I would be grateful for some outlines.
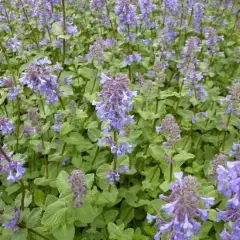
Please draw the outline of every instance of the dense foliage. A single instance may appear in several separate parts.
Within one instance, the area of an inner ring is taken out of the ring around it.
[[[240,88],[240,3],[236,0],[41,0],[0,0],[0,206],[0,240],[51,239],[63,240],[84,239],[140,240],[163,239],[177,240],[206,239],[240,240]]]

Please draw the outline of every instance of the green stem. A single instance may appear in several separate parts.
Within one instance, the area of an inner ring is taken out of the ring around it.
[[[95,153],[92,163],[92,165],[93,167],[97,158],[98,152],[99,154],[100,147],[98,146]]]
[[[66,148],[66,142],[65,142],[62,149],[61,154],[62,155],[63,155]]]
[[[222,151],[224,151],[225,147],[226,138],[227,134],[227,130],[226,132],[225,130],[224,135],[222,147]],[[226,128],[228,128],[229,123],[231,118],[232,113],[230,113],[227,120]]]
[[[6,113],[7,119],[9,117],[8,112],[6,106],[6,104],[3,105],[3,106]]]
[[[11,161],[11,160],[5,152],[1,146],[0,147],[0,154],[3,155],[6,160],[6,161],[10,163]]]
[[[48,179],[49,174],[48,167],[48,160],[46,155],[44,154],[45,169],[46,180],[47,179]],[[43,136],[43,134],[41,134],[41,138],[42,144],[43,149],[45,150],[45,146]]]
[[[44,106],[42,97],[40,92],[39,91],[40,100],[42,108],[44,115],[46,115],[45,109]]]
[[[172,181],[173,171],[173,163],[170,163],[170,183]]]
[[[112,169],[116,170],[117,166],[117,154],[118,153],[114,154],[114,168]],[[115,129],[114,134],[114,142],[117,147],[118,147],[117,140],[117,132]]]
[[[131,83],[132,75],[131,65],[128,65],[129,75],[129,79]],[[128,48],[128,57],[130,54],[130,39],[127,44]],[[130,33],[130,27],[128,24],[128,36]]]
[[[17,141],[16,150],[18,153],[19,144],[19,140],[20,126],[20,105],[19,98],[17,95],[17,110],[18,114],[17,123],[16,136],[17,134],[16,138],[17,136]]]
[[[176,107],[175,112],[177,112],[179,105],[181,97],[182,91],[184,85],[183,80],[180,87],[180,95],[178,99]]]
[[[24,207],[25,193],[25,188],[23,180],[18,181],[20,182],[22,195],[21,200],[21,205],[20,209],[23,211],[24,211]]]
[[[63,21],[63,35],[65,35],[66,25],[66,19],[65,4],[65,0],[62,0],[62,5]],[[66,42],[64,37],[63,40],[63,54],[62,63],[62,67],[64,67],[65,62],[66,46]]]
[[[59,96],[59,100],[61,105],[64,111],[65,109],[66,111],[65,105],[64,107],[64,103],[61,97],[62,96]]]
[[[116,39],[116,36],[114,27],[110,17],[110,11],[108,5],[108,0],[105,0],[107,12],[109,19],[110,23],[113,33],[114,39]]]
[[[159,103],[160,100],[159,99],[160,87],[158,87],[158,92],[156,97],[156,101],[155,114],[156,115],[158,111]],[[158,119],[156,118],[154,121],[153,125],[152,132],[154,132],[156,124],[156,123]]]
[[[21,223],[17,225],[20,226],[18,227],[25,228],[30,232],[42,238],[42,239],[49,240],[51,240],[40,233],[31,228],[25,227],[27,226],[23,223]]]

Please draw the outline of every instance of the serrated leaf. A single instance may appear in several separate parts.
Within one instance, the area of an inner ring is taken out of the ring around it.
[[[86,174],[86,180],[88,189],[91,189],[94,182],[94,176],[96,176],[92,173],[93,174]]]
[[[63,171],[61,171],[58,175],[57,177],[56,184],[59,192],[62,193],[67,193],[65,192],[69,193],[70,192],[69,188],[70,188],[68,181],[69,180],[69,176],[67,172]]]
[[[160,146],[153,144],[152,143],[149,147],[149,151],[151,155],[155,160],[159,161],[159,162],[163,160],[165,161],[164,158],[164,149]]]
[[[83,67],[78,70],[79,75],[83,76],[83,77],[88,79],[89,80],[95,79],[94,78],[95,73],[94,73],[93,69],[87,68],[88,67]]]
[[[98,177],[102,178],[106,178],[107,173],[111,171],[112,169],[112,167],[108,164],[104,164],[102,165],[97,169],[96,174]]]
[[[57,225],[65,222],[68,210],[66,206],[65,207],[65,203],[61,201],[58,201],[53,203],[49,205],[48,205],[43,215],[41,222],[44,225]]]
[[[27,240],[28,234],[28,230],[26,229],[19,229],[21,230],[13,234],[12,233],[12,237],[11,240]]]
[[[61,22],[54,22],[52,25],[52,31],[53,35],[57,36],[62,34],[62,29]]]
[[[89,130],[88,128],[88,136],[89,138],[92,142],[96,142],[99,138],[101,135],[101,131],[98,129],[94,128],[90,128]]]
[[[59,90],[61,93],[61,95],[66,97],[74,95],[73,94],[73,92],[72,87],[65,85],[64,86],[60,86]]]
[[[62,135],[62,136],[67,134],[73,130],[75,128],[67,122],[66,122],[64,123],[63,123],[60,129],[60,135]]]
[[[104,214],[104,218],[106,222],[106,223],[113,222],[114,222],[119,213],[119,211],[117,210],[108,210],[110,211],[106,211]]]
[[[83,223],[92,223],[95,217],[94,211],[92,206],[90,204],[86,203],[83,204],[83,205],[78,208],[74,209],[74,212],[77,219]]]
[[[52,232],[54,236],[57,240],[70,240],[74,239],[75,228],[73,223],[69,224],[63,224],[59,226],[58,226],[52,230]]]
[[[42,209],[40,208],[35,208],[31,211],[30,215],[29,215],[26,223],[28,228],[32,228],[36,225],[38,221],[40,221],[41,216],[42,212]]]
[[[186,151],[182,151],[182,152],[178,154],[173,157],[173,160],[178,161],[186,161],[187,160],[195,157],[193,154],[185,152]]]
[[[134,208],[131,207],[124,201],[121,206],[120,217],[124,223],[125,226],[127,226],[127,225],[134,217]]]
[[[38,189],[37,188],[34,192],[34,201],[37,206],[43,206],[45,197],[44,193],[40,190]]]
[[[32,200],[32,195],[26,188],[25,192],[24,205],[24,207],[27,207],[31,204]],[[18,195],[15,200],[15,206],[19,208],[21,205],[22,197],[22,193],[18,194]]]
[[[74,167],[79,168],[81,167],[82,162],[82,158],[79,154],[78,156],[72,158],[72,161],[71,161],[74,166]]]

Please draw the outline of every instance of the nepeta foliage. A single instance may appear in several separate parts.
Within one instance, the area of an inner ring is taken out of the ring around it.
[[[196,240],[239,239],[240,173],[240,67],[240,44],[239,40],[240,22],[240,2],[235,0],[44,0],[0,0],[0,224],[0,239],[11,240],[53,239],[60,240],[88,239],[103,240],[149,240],[153,239]]]

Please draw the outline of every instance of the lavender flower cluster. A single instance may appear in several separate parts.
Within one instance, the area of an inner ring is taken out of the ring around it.
[[[164,134],[167,140],[162,144],[167,148],[171,148],[181,140],[180,129],[173,115],[169,114],[167,114],[163,121],[161,126],[157,126],[156,128],[156,132]]]
[[[208,212],[210,205],[214,205],[214,198],[210,197],[209,198],[203,197],[198,194],[199,185],[196,178],[192,176],[187,176],[183,178],[183,173],[182,172],[178,173],[174,173],[177,180],[176,182],[170,185],[171,192],[170,196],[160,195],[160,198],[170,203],[168,203],[162,206],[162,209],[171,217],[171,221],[167,221],[159,216],[155,216],[148,214],[147,217],[148,222],[151,223],[154,219],[156,222],[155,224],[159,231],[154,238],[156,240],[160,240],[161,236],[166,233],[170,233],[169,240],[184,240],[191,239],[193,235],[198,235],[200,231],[201,224],[195,219],[199,217],[202,221],[206,221],[208,218]],[[204,209],[199,208],[199,201],[203,202],[206,208]]]
[[[125,126],[134,123],[133,116],[128,115],[132,108],[132,101],[137,92],[130,91],[127,86],[129,81],[127,76],[122,74],[118,74],[115,78],[110,77],[102,73],[101,77],[102,79],[100,83],[103,89],[99,95],[101,102],[93,102],[93,105],[95,105],[97,110],[97,115],[102,121],[106,123],[104,130],[104,134],[107,135],[111,131],[120,136],[125,136]],[[117,144],[116,139],[114,139],[110,136],[109,136],[99,140],[99,146],[105,141],[110,144],[112,153],[118,152],[118,156],[125,154],[126,150],[130,153],[130,145],[126,142],[123,144]]]
[[[220,104],[222,104],[227,103],[226,114],[231,114],[232,112],[239,116],[240,114],[240,83],[236,82],[237,83],[233,83],[233,84],[229,89],[229,94],[224,98],[220,100]]]
[[[17,223],[19,219],[21,213],[19,209],[15,208],[14,209],[14,216],[9,222],[5,223],[2,224],[2,226],[6,229],[11,229],[9,228],[13,229],[13,232],[17,232],[19,230],[19,226],[18,228]]]
[[[128,173],[130,172],[130,168],[129,170],[128,166],[122,165],[114,171],[109,172],[106,177],[110,184],[113,185],[115,181],[120,181],[120,174],[124,173]]]
[[[24,164],[19,161],[13,160],[11,159],[13,154],[13,152],[5,152],[6,147],[5,144],[2,148],[0,145],[0,174],[3,175],[8,175],[7,180],[10,182],[16,182],[23,178],[23,174],[24,174],[26,170],[23,166],[23,165]]]
[[[4,117],[0,118],[0,126],[1,134],[3,135],[7,135],[13,133],[15,128],[12,122],[5,117],[7,116],[2,116]]]
[[[240,184],[239,186],[240,180],[240,155],[236,155],[238,161],[228,161],[224,164],[218,165],[216,172],[218,176],[217,181],[218,179],[218,191],[223,193],[227,197],[231,197],[227,202],[225,210],[218,213],[217,219],[218,221],[222,220],[228,223],[232,222],[232,231],[230,234],[225,228],[221,234],[221,238],[224,240],[228,239],[232,240],[236,240],[239,238],[240,230],[240,216],[239,212],[240,208]],[[239,144],[234,144],[233,149],[239,152]]]
[[[12,101],[12,100],[16,100],[17,97],[20,91],[20,88],[14,85],[14,81],[13,81],[12,77],[5,77],[1,80],[0,81],[0,87],[8,87],[9,96],[9,100]]]
[[[87,193],[87,188],[86,177],[84,173],[80,170],[73,170],[70,177],[69,182],[71,184],[70,188],[72,192],[74,199],[75,197],[74,207],[78,208],[76,207],[82,206],[83,202],[83,198]]]
[[[38,60],[35,61],[34,64],[30,64],[25,72],[22,73],[22,76],[19,81],[26,85],[38,94],[42,93],[42,94],[46,95],[47,99],[47,103],[55,103],[58,101],[59,93],[58,88],[57,90],[58,84],[57,82],[58,78],[55,74],[52,73],[53,71],[52,67],[50,66],[51,62],[46,56],[46,58]]]

